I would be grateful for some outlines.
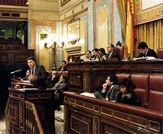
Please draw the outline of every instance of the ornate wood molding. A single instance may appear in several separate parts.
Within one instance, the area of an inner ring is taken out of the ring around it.
[[[69,56],[71,53],[71,55],[74,54],[79,54],[81,50],[81,46],[74,46],[76,47],[65,48],[65,50]]]

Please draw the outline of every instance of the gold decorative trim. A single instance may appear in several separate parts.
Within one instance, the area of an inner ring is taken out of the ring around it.
[[[93,106],[94,112],[99,113],[100,111],[100,107],[96,105]]]
[[[110,117],[113,117],[113,110],[108,108],[102,107],[100,107],[100,113],[104,115],[106,115]],[[104,111],[104,110],[108,112],[107,113],[105,112]],[[110,112],[112,114],[109,114],[109,110]]]
[[[90,103],[84,102],[84,108],[85,108],[91,111],[93,110],[93,107],[94,105]]]
[[[75,130],[72,126],[72,120],[73,118],[87,125],[88,127],[88,132],[85,134],[89,134],[89,130],[90,126],[89,128],[89,123],[79,119],[80,118],[77,118],[73,116],[71,116],[71,126],[70,126],[72,130],[74,130],[76,133],[81,134],[81,133]]]
[[[133,124],[146,128],[147,126],[147,119],[137,116],[133,115],[129,115],[129,123]],[[145,125],[141,124],[131,121],[131,117],[143,120],[145,121]]]
[[[71,1],[69,0],[61,0],[61,7],[68,3],[69,2]]]
[[[68,98],[68,103],[71,104],[76,104],[76,100],[72,98]]]
[[[84,102],[79,100],[76,100],[76,105],[82,107],[84,106]]]
[[[123,121],[128,122],[128,117],[129,115],[123,112],[118,112],[120,111],[113,110],[113,118],[115,118]],[[127,119],[125,119],[121,117],[115,115],[117,112],[119,115],[123,115],[127,117]]]
[[[149,120],[148,121],[148,126],[149,130],[150,130],[160,133],[161,128],[160,123],[155,121]]]
[[[93,116],[93,134],[100,134],[100,129],[98,128],[100,128],[99,124],[100,126],[99,117]]]
[[[25,119],[24,115],[25,117],[24,112],[25,114],[24,109],[24,102],[19,102],[19,126],[20,128],[24,128],[25,124],[24,126],[24,117]]]
[[[160,5],[155,7],[151,7],[151,8],[146,10],[142,10],[142,3],[141,5],[142,0],[135,0],[135,19],[136,25],[137,25],[149,22],[163,18],[163,13],[162,15],[163,9],[163,5]]]

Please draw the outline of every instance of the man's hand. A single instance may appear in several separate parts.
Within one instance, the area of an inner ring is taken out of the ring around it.
[[[106,90],[107,86],[107,83],[104,83],[103,85],[103,89]]]

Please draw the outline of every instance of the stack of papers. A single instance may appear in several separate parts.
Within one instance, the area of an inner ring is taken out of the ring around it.
[[[163,59],[156,58],[151,56],[146,56],[148,57],[142,57],[134,58],[134,61],[141,60],[151,60],[154,61],[152,60],[157,61],[163,61]]]
[[[21,89],[16,89],[20,91],[33,90],[39,90],[39,88],[19,88]]]

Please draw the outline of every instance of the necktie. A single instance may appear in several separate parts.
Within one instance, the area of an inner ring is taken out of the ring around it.
[[[109,59],[111,55],[111,52],[108,57]]]
[[[34,69],[31,69],[31,73],[33,76],[34,72]]]
[[[109,89],[108,89],[106,94],[105,99],[108,100],[110,99],[110,95],[112,88],[110,86]]]

